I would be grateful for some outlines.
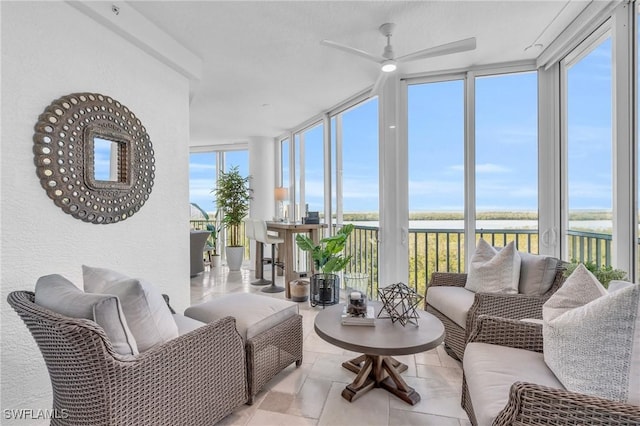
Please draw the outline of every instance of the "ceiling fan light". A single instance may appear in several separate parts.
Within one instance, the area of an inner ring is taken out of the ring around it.
[[[381,69],[384,73],[385,72],[389,73],[394,71],[397,69],[397,65],[395,61],[391,60],[385,60],[387,61],[382,62]]]

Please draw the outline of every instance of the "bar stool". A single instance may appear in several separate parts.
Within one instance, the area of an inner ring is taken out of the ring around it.
[[[246,237],[250,240],[256,240],[255,233],[255,228],[253,219],[248,218],[244,220],[245,232]],[[251,285],[261,286],[271,284],[271,281],[264,279],[262,276],[261,278],[251,283]],[[260,262],[260,268],[265,262],[264,256]]]
[[[272,236],[268,234],[266,222],[263,220],[254,220],[254,235],[256,240],[264,244],[271,244],[271,286],[263,288],[261,292],[270,293],[276,293],[285,291],[285,287],[277,286],[275,284],[275,268],[277,263],[279,267],[283,266],[281,262],[276,262],[276,256],[275,252],[276,248],[276,244],[280,244],[284,243],[284,239]]]

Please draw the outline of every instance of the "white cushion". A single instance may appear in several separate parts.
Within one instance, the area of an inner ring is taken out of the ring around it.
[[[560,260],[551,256],[539,255],[519,252],[521,260],[519,284],[519,293],[527,295],[542,295],[550,289],[555,279],[558,265]]]
[[[136,278],[130,278],[113,270],[89,267],[83,265],[84,288],[86,292],[117,295],[120,300],[125,317],[138,345],[138,349],[143,352],[156,345],[161,344],[178,336],[178,328],[162,295],[154,286],[147,282]]]
[[[179,335],[181,336],[197,329],[207,324],[206,323],[190,318],[180,314],[172,314],[173,318],[177,326]]]
[[[517,293],[520,274],[520,258],[513,241],[499,251],[480,238],[477,245],[476,250],[471,260],[467,277],[465,288],[474,292],[499,293]]]
[[[285,320],[298,314],[298,307],[297,303],[276,299],[271,297],[245,293],[231,294],[189,307],[185,311],[185,316],[192,318],[205,323],[209,323],[227,316],[236,318],[236,327],[238,332],[244,340],[251,339],[261,333],[279,324]]]
[[[528,382],[560,389],[565,389],[545,363],[541,353],[508,347],[483,343],[472,342],[466,345],[463,365],[464,373],[475,415],[479,425],[484,426],[491,425],[499,412],[504,409],[507,403],[511,386],[516,381]]]
[[[135,338],[129,329],[118,298],[112,295],[93,294],[85,293],[64,277],[55,274],[41,277],[37,282],[35,289],[35,303],[47,309],[68,317],[93,320],[103,328],[111,343],[115,352],[124,355],[135,355],[139,353]]]
[[[636,284],[630,282],[619,280],[611,280],[606,290],[610,293],[631,286]]]
[[[543,305],[544,360],[567,389],[576,392],[622,402],[640,405],[640,287],[634,284],[608,293],[583,265],[579,265],[558,291]]]
[[[462,287],[448,286],[433,286],[428,289],[426,296],[427,305],[428,304],[443,314],[465,330],[466,328],[466,321],[468,312],[474,301],[475,297],[475,293],[468,290]]]

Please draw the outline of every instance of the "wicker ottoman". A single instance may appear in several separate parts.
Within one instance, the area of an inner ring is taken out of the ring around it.
[[[189,307],[185,312],[185,316],[207,323],[230,315],[236,319],[236,329],[245,342],[249,396],[248,404],[252,404],[254,397],[268,381],[293,362],[300,366],[303,354],[302,341],[303,343],[302,317],[298,313],[298,307],[296,303],[259,295],[244,293],[228,295]]]

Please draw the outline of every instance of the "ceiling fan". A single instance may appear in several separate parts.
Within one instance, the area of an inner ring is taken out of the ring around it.
[[[321,44],[363,57],[379,64],[381,71],[372,89],[372,93],[377,93],[382,84],[388,75],[396,70],[399,63],[456,53],[476,49],[476,41],[475,37],[468,38],[424,49],[405,55],[396,58],[391,43],[391,38],[395,27],[395,23],[384,23],[379,28],[379,32],[386,37],[387,43],[381,56],[377,56],[369,53],[363,50],[352,47],[328,40],[322,40]]]

